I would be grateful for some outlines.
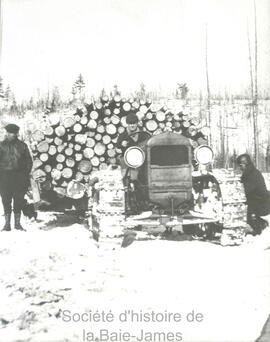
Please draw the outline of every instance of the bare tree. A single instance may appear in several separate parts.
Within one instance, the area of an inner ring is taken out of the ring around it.
[[[250,82],[251,98],[253,104],[254,96],[254,90],[253,77],[252,60],[251,55],[250,38],[249,29],[249,25],[247,22],[247,30],[248,46],[249,59],[250,75]]]
[[[259,156],[259,152],[258,131],[258,93],[257,72],[257,68],[258,64],[257,57],[258,59],[257,44],[257,23],[256,4],[256,0],[254,0],[254,30],[255,38],[254,36],[255,42],[254,41],[255,47],[255,52],[254,50],[255,55],[255,59],[254,74],[255,72],[254,79],[254,107],[253,105],[254,111],[254,141],[255,159],[255,163],[258,168]]]
[[[176,97],[178,98],[182,98],[180,99],[185,100],[187,97],[188,91],[189,93],[189,89],[186,84],[187,83],[177,83]]]
[[[209,139],[209,143],[211,146],[212,142],[211,125],[211,97],[209,81],[208,62],[208,28],[206,23],[205,34],[205,59],[206,75],[207,93],[207,105],[208,119],[208,123],[210,130]]]

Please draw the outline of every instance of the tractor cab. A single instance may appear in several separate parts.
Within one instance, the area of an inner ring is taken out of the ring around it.
[[[176,133],[166,132],[166,133],[154,136],[147,142],[146,152],[147,170],[147,183],[148,197],[151,203],[154,203],[164,210],[169,210],[173,212],[175,210],[180,210],[182,213],[188,209],[190,209],[190,203],[192,199],[192,157],[191,146],[189,139]]]

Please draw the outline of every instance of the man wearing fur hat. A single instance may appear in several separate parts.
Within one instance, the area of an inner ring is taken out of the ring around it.
[[[11,205],[13,199],[13,206],[15,229],[20,230],[24,230],[20,222],[22,208],[24,201],[24,197],[29,185],[29,177],[32,167],[32,159],[28,148],[26,144],[18,138],[19,127],[14,124],[9,124],[5,127],[6,133],[4,141],[0,142],[0,192],[4,209],[5,219],[4,231],[10,231],[11,229],[10,223],[12,210]]]

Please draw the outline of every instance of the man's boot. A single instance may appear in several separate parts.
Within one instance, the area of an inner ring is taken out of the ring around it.
[[[9,214],[5,214],[5,224],[2,230],[3,231],[11,231],[10,221],[11,219],[11,213],[7,213]]]
[[[13,227],[17,230],[20,230],[25,231],[25,230],[21,225],[20,221],[21,217],[21,212],[17,213],[14,213],[15,225],[15,227]]]

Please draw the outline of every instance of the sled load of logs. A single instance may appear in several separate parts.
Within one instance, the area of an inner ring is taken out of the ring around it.
[[[46,124],[43,128],[33,131],[30,139],[30,143],[34,161],[33,178],[39,180],[42,190],[54,190],[61,197],[68,195],[69,184],[76,185],[79,193],[83,190],[83,186],[89,179],[92,172],[98,170],[104,170],[111,164],[116,164],[117,156],[122,152],[116,146],[118,135],[124,131],[126,126],[126,117],[128,113],[134,113],[138,116],[140,128],[154,135],[165,131],[171,131],[180,133],[189,138],[194,148],[206,142],[206,137],[209,133],[206,127],[200,128],[200,123],[197,117],[192,117],[178,110],[169,110],[166,105],[153,104],[151,100],[125,99],[116,94],[112,99],[106,96],[78,108],[71,113],[50,113],[44,117]]]

